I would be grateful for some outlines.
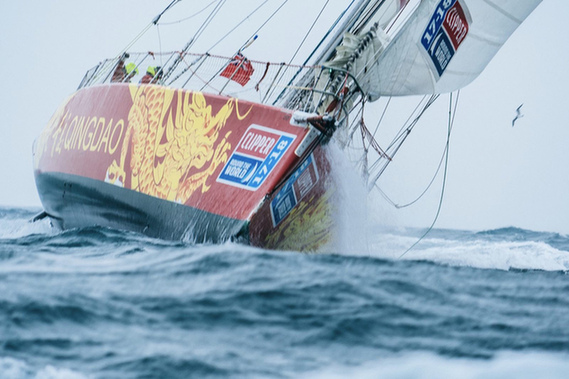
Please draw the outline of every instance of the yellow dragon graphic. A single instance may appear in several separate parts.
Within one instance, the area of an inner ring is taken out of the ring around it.
[[[128,125],[122,145],[120,163],[114,160],[108,169],[106,181],[124,187],[126,176],[125,166],[128,150],[131,154],[129,165],[130,173],[131,189],[153,196],[184,204],[196,190],[201,189],[202,194],[209,190],[208,179],[220,165],[226,162],[231,145],[228,141],[231,131],[227,132],[219,142],[221,130],[234,110],[236,100],[231,99],[214,115],[203,94],[198,92],[187,92],[155,86],[141,86],[131,85],[130,90],[133,102],[128,118]]]

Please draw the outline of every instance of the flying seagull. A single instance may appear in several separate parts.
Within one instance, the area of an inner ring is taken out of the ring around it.
[[[514,119],[512,121],[512,127],[513,127],[517,119],[518,119],[524,116],[522,115],[520,109],[522,108],[523,104],[523,102],[516,110],[516,115]]]

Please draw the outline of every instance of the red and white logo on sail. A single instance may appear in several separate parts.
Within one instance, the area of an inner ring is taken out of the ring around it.
[[[455,50],[456,51],[468,33],[469,27],[468,21],[464,11],[458,0],[452,8],[448,10],[444,21],[443,25],[452,43]]]

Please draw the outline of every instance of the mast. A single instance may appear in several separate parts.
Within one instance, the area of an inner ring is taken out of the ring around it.
[[[328,42],[314,61],[313,65],[320,65],[333,58],[336,52],[336,48],[341,45],[345,33],[353,29],[356,24],[365,25],[369,20],[380,8],[387,0],[358,0],[353,7],[350,13],[346,15],[342,13],[339,17],[344,21],[336,28],[339,19],[333,24],[328,32],[305,61],[304,65],[309,64],[310,59],[317,51],[322,44],[328,39]],[[313,73],[306,73],[298,82],[298,87],[302,87],[312,81]],[[285,88],[274,101],[273,104],[277,104],[287,91],[285,86]],[[288,83],[287,88],[293,84],[301,70],[299,70]],[[335,33],[331,36],[327,35],[336,27]],[[364,19],[362,24],[362,18],[367,9],[368,14]],[[343,12],[346,13],[353,3]],[[294,90],[288,97],[294,96]],[[374,12],[369,12],[370,7]]]
[[[348,85],[350,94],[344,93],[350,98],[356,92],[362,91],[363,96],[368,96],[368,90],[363,91],[359,83],[361,71],[366,72],[368,67],[375,63],[369,60],[377,59],[379,55],[388,44],[388,39],[381,27],[391,22],[402,10],[409,0],[360,0],[338,29],[316,60],[316,65],[324,65],[332,71],[321,73],[315,84],[313,77],[309,74],[305,75],[300,82],[299,87],[305,87],[312,82],[319,91],[336,94],[340,89],[342,81],[347,79],[347,75],[351,77]],[[317,108],[328,109],[323,104],[332,102],[332,98],[326,95],[321,100]],[[369,25],[368,31],[363,29]],[[377,14],[381,10],[385,13]]]
[[[336,47],[340,45],[344,34],[348,30],[350,30],[357,21],[360,18],[364,11],[373,0],[359,0],[355,6],[352,11],[344,20],[344,21],[337,30],[335,34],[331,37],[329,42],[318,57],[315,60],[316,64],[320,64],[328,60],[335,52]],[[374,0],[377,2],[383,2],[386,0]]]

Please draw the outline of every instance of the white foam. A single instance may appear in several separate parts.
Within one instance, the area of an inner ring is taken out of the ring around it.
[[[71,370],[63,368],[57,368],[51,365],[48,365],[38,370],[34,369],[24,362],[23,361],[8,357],[0,357],[0,371],[2,379],[88,379],[89,377]]]
[[[48,219],[32,222],[27,219],[0,219],[0,238],[7,239],[13,239],[35,234],[54,234],[58,232],[55,229],[51,227],[50,222]]]
[[[404,252],[417,241],[419,237],[413,237],[390,234],[381,234],[376,236],[371,250],[376,252],[378,257],[393,259],[418,260],[423,260],[455,266],[464,266],[485,269],[498,269],[502,270],[517,269],[522,269],[552,271],[569,271],[569,253],[555,248],[543,242],[529,241],[521,242],[476,240],[472,241],[450,240],[435,238],[426,238],[410,251]]]
[[[0,371],[5,379],[12,379],[29,378],[31,373],[28,367],[24,362],[11,358],[0,358]]]
[[[452,378],[471,379],[501,379],[505,378],[528,379],[540,378],[557,379],[567,378],[569,370],[569,356],[565,354],[557,354],[536,352],[524,353],[503,352],[490,360],[462,359],[448,358],[428,353],[413,353],[381,359],[358,366],[353,367],[336,365],[319,371],[307,373],[302,377],[319,379],[352,378],[366,379],[371,378],[394,379]]]

